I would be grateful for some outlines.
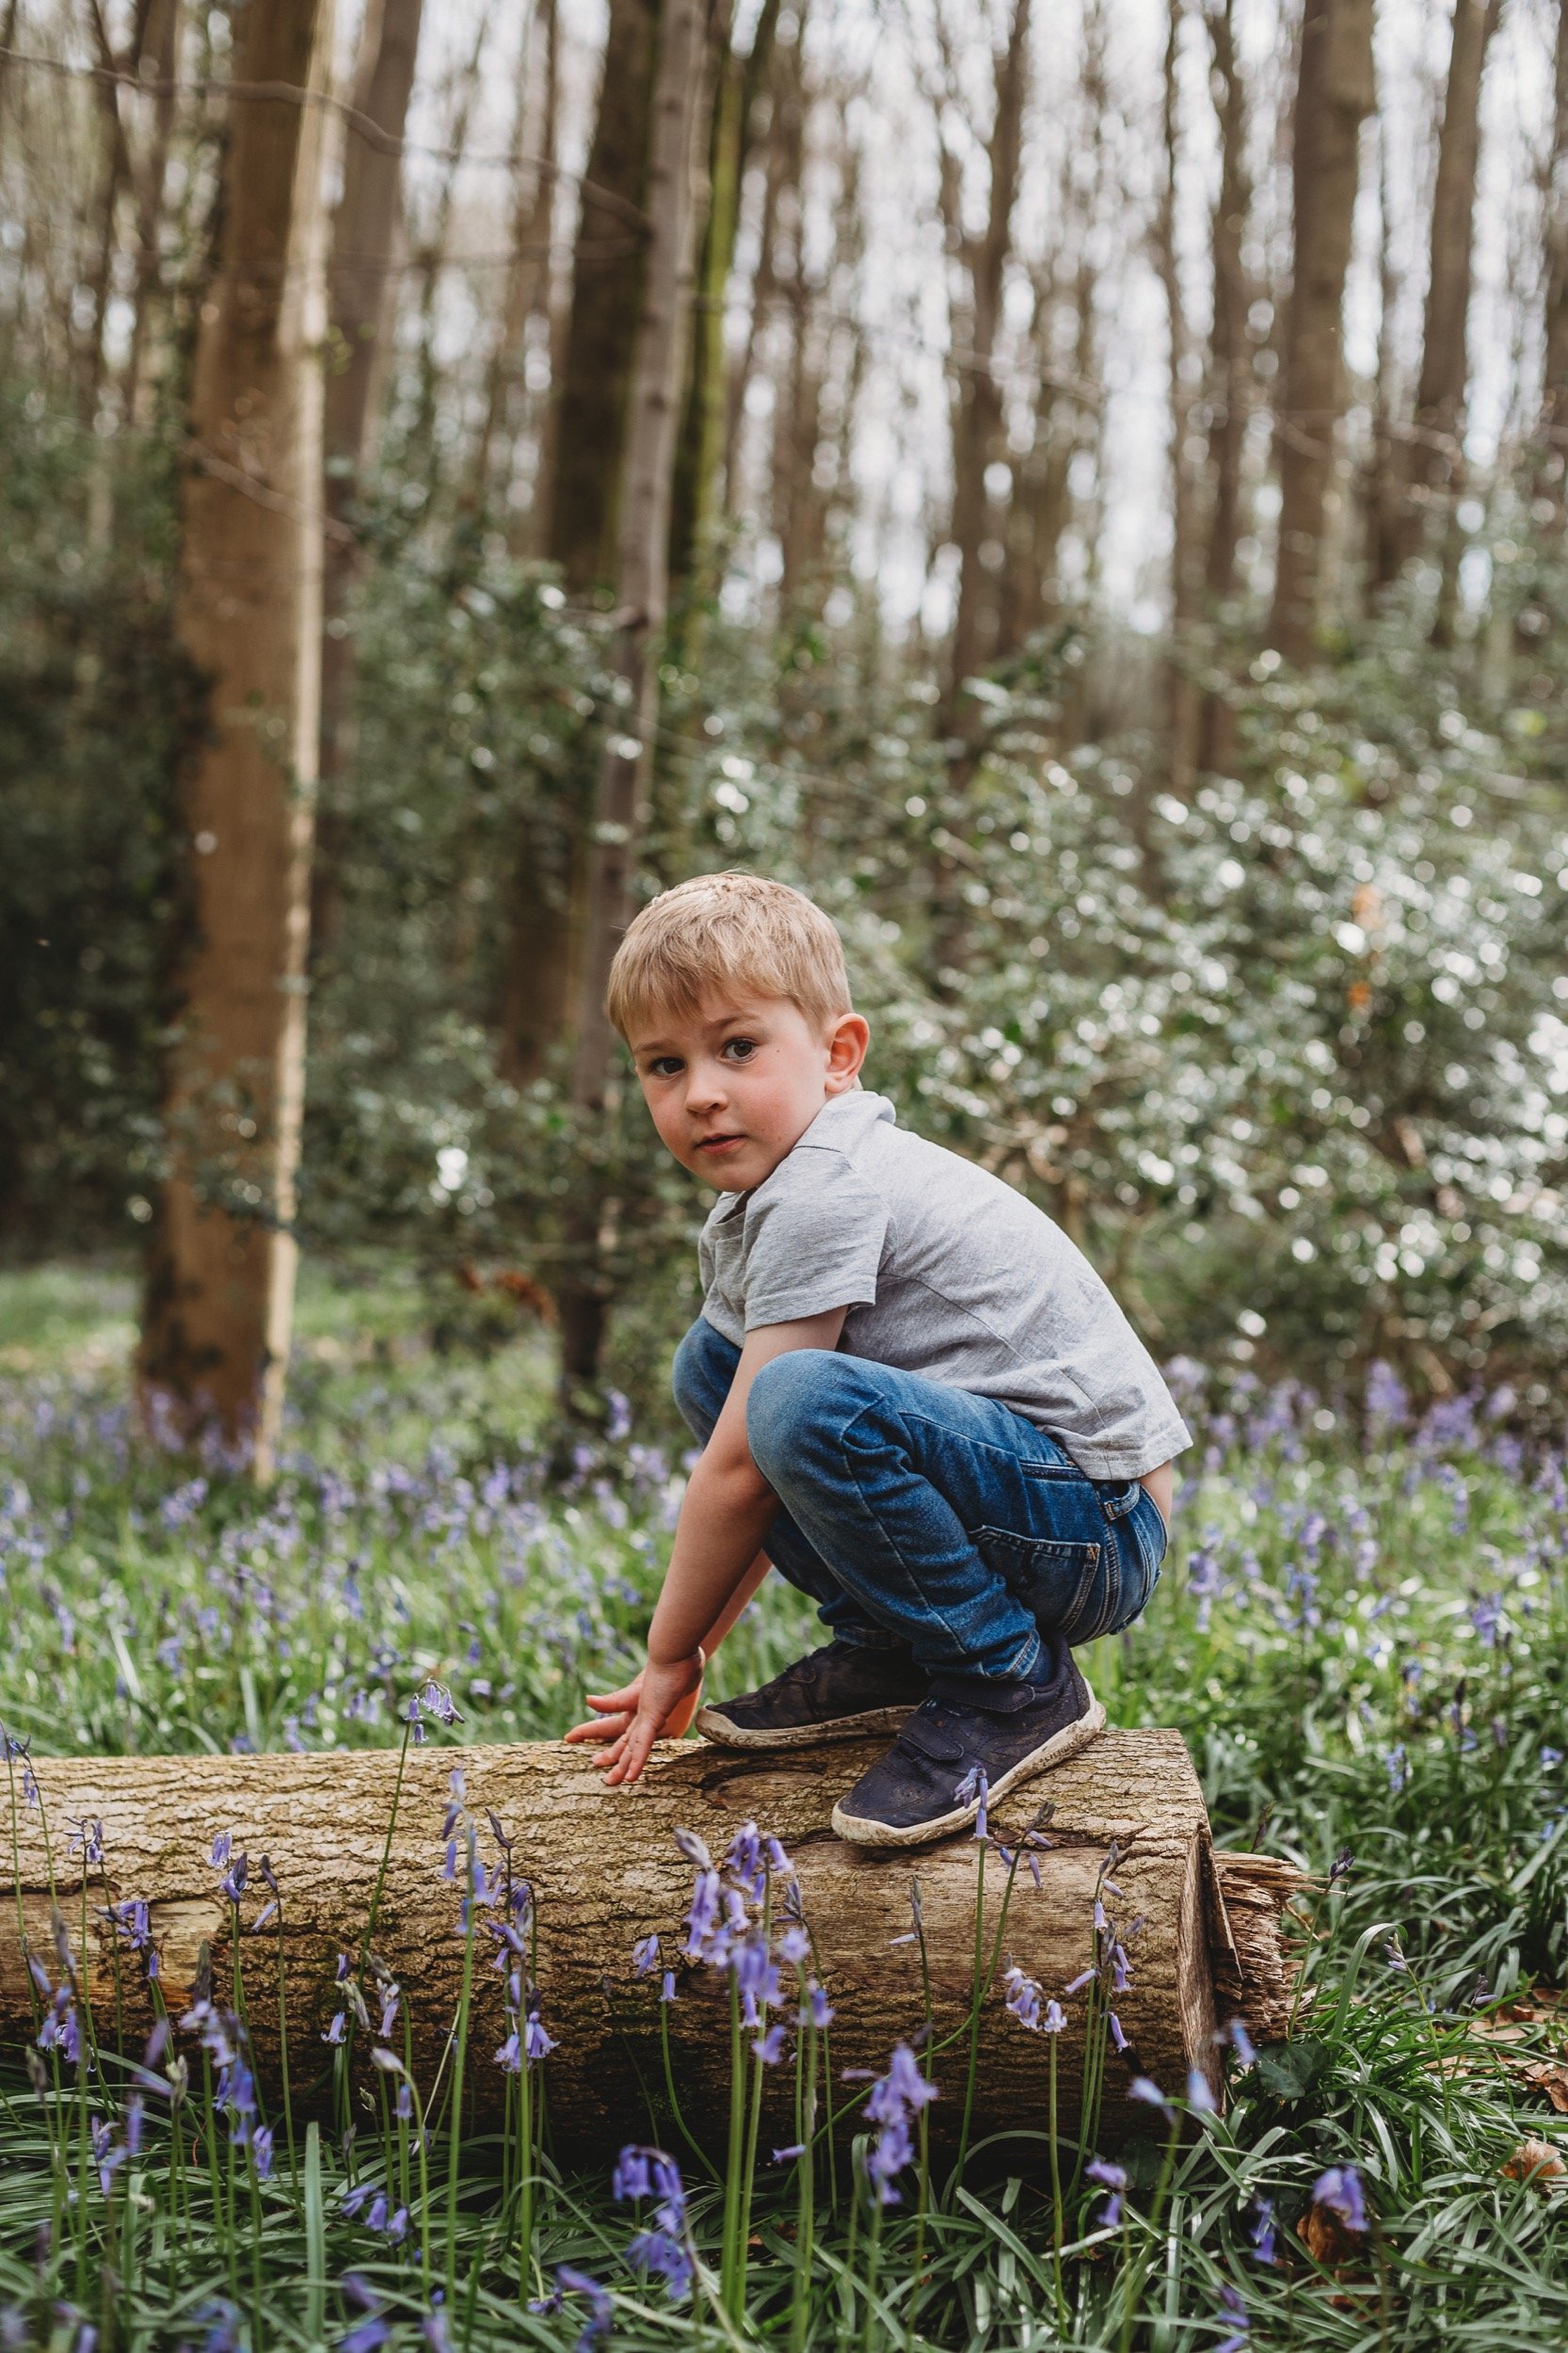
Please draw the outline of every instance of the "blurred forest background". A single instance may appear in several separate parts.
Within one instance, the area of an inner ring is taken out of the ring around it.
[[[536,1318],[559,1332],[568,1403],[649,1393],[693,1293],[694,1187],[660,1161],[597,1007],[608,953],[640,897],[697,869],[739,864],[804,884],[841,924],[874,1038],[870,1076],[914,1123],[1030,1191],[1090,1250],[1157,1350],[1337,1388],[1384,1359],[1428,1395],[1508,1383],[1520,1412],[1544,1414],[1568,1334],[1568,0],[0,0],[0,1236],[9,1259],[145,1257],[141,1391],[176,1437],[204,1418],[270,1448],[287,1353],[295,1242],[341,1272],[417,1265],[440,1336],[484,1344]]]

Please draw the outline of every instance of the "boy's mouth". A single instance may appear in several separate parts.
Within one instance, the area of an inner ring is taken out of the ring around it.
[[[699,1139],[696,1145],[698,1152],[706,1155],[718,1156],[744,1142],[744,1137],[738,1133],[726,1133]]]

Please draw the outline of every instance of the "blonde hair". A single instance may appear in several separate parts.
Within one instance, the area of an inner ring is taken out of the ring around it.
[[[787,885],[743,872],[731,872],[693,878],[655,897],[631,922],[612,965],[606,993],[607,1016],[624,1038],[658,1011],[693,1015],[714,989],[739,987],[791,1000],[812,1023],[824,1023],[853,1009],[841,941],[834,924],[804,893]]]

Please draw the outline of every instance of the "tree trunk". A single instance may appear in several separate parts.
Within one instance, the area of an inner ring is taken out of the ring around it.
[[[506,449],[507,460],[498,489],[508,492],[517,428],[517,392],[525,376],[529,320],[541,314],[548,320],[552,308],[552,235],[555,203],[559,101],[559,28],[556,0],[543,0],[536,21],[532,20],[522,46],[514,115],[510,244],[500,323],[486,369],[482,421],[471,465],[472,503],[481,520],[489,513],[496,446]],[[543,84],[536,153],[526,152],[536,39],[543,45]],[[541,485],[536,472],[535,498]]]
[[[667,608],[669,518],[680,383],[693,267],[693,183],[697,141],[706,139],[712,76],[705,70],[701,0],[664,0],[648,182],[649,237],[631,385],[623,477],[619,488],[620,538],[613,670],[618,684],[603,745],[589,856],[571,1096],[584,1125],[603,1123],[616,1044],[602,1002],[610,966],[630,918],[660,706],[657,657]],[[563,1395],[570,1401],[595,1384],[607,1302],[598,1256],[604,1207],[598,1186],[585,1182],[568,1222],[571,1257],[560,1292]]]
[[[960,165],[952,151],[944,149],[940,183],[948,242],[962,259],[968,282],[967,316],[953,321],[953,341],[968,341],[952,401],[952,496],[950,537],[958,550],[958,582],[945,691],[936,709],[936,728],[947,748],[949,806],[959,825],[973,774],[979,712],[965,687],[985,658],[985,616],[994,598],[984,557],[989,533],[985,473],[1000,444],[1002,388],[995,372],[1005,271],[1012,252],[1013,220],[1020,176],[1023,117],[1030,74],[1031,0],[1015,0],[1006,44],[994,58],[994,112],[987,151],[989,184],[986,230],[978,240],[966,235],[962,222]],[[935,954],[938,972],[954,971],[963,960],[963,923],[958,866],[945,857],[936,870]]]
[[[1281,493],[1278,556],[1270,631],[1271,644],[1293,663],[1310,660],[1316,642],[1321,563],[1337,428],[1345,405],[1341,317],[1358,180],[1360,126],[1374,103],[1371,37],[1373,0],[1305,0],[1295,104],[1292,167],[1293,258],[1292,281],[1282,360],[1275,435]]]
[[[389,271],[401,216],[401,149],[417,59],[423,0],[373,0],[362,27],[354,108],[384,136],[379,141],[352,127],[347,136],[342,192],[332,223],[328,285],[331,355],[325,402],[327,539],[325,552],[319,743],[320,813],[312,910],[312,953],[318,957],[335,939],[341,913],[342,789],[353,757],[352,718],[358,662],[351,608],[361,569],[360,548],[351,521],[374,430],[377,389],[383,380],[381,348],[391,310]]]
[[[659,47],[660,0],[612,0],[598,112],[585,174],[561,385],[553,389],[558,422],[547,552],[574,596],[607,586],[615,578],[617,520],[616,500],[627,426],[630,378],[648,249],[646,220],[656,53]]]
[[[1235,0],[1212,0],[1206,12],[1213,60],[1213,80],[1220,142],[1220,182],[1210,230],[1213,296],[1208,379],[1208,456],[1210,501],[1203,562],[1203,600],[1208,623],[1217,623],[1237,587],[1238,551],[1243,524],[1243,462],[1253,379],[1252,352],[1247,332],[1252,281],[1243,255],[1253,196],[1247,159],[1248,86],[1235,40]],[[1215,773],[1228,764],[1232,744],[1231,706],[1224,693],[1206,691],[1199,712],[1196,763],[1200,773]]]
[[[1155,221],[1155,248],[1165,301],[1167,330],[1172,534],[1171,568],[1171,621],[1174,659],[1166,663],[1166,780],[1172,792],[1187,795],[1193,780],[1199,705],[1193,668],[1193,636],[1200,605],[1196,488],[1190,452],[1193,404],[1189,364],[1191,340],[1182,284],[1176,226],[1180,178],[1179,56],[1184,0],[1169,0],[1162,79],[1161,128],[1164,167]],[[1148,824],[1147,789],[1140,786],[1133,805],[1146,888],[1157,892],[1160,879]]]
[[[1539,429],[1540,460],[1535,487],[1537,504],[1547,511],[1540,519],[1552,538],[1561,537],[1568,501],[1563,488],[1568,472],[1568,0],[1560,0],[1556,40],[1554,126],[1544,205],[1545,284],[1544,292],[1543,405]]]
[[[210,683],[210,728],[186,782],[188,933],[178,958],[178,1022],[166,1070],[165,1124],[169,1162],[153,1232],[137,1371],[143,1410],[186,1440],[211,1426],[265,1474],[277,1433],[291,1325],[296,1248],[292,1232],[303,1095],[308,896],[316,767],[320,644],[322,388],[318,359],[324,321],[319,107],[251,102],[234,105],[224,166],[220,264],[201,315],[189,423],[192,459],[184,496],[178,630],[185,652]],[[319,88],[330,13],[328,0],[279,0],[238,20],[234,79]]]
[[[1480,100],[1487,51],[1500,14],[1501,0],[1455,0],[1449,69],[1440,134],[1432,218],[1430,273],[1424,322],[1422,360],[1407,457],[1402,472],[1407,492],[1398,532],[1401,562],[1419,550],[1426,515],[1436,503],[1448,516],[1462,481],[1464,397],[1467,380],[1466,331],[1472,278],[1474,212],[1480,144]]]
[[[112,2035],[117,1974],[104,1915],[108,1902],[146,1901],[168,2012],[179,2017],[208,1952],[216,1998],[232,1994],[232,1920],[208,1856],[220,1833],[251,1860],[245,1928],[267,1900],[255,1862],[264,1852],[280,1891],[278,1918],[250,1941],[244,1969],[248,2014],[264,2082],[278,2086],[278,1955],[284,1969],[293,2087],[320,2104],[324,2033],[345,2000],[336,1956],[373,1950],[403,1992],[417,2083],[428,2101],[458,2003],[464,1954],[456,1887],[442,1877],[450,1769],[459,1764],[483,1863],[508,1866],[535,1896],[540,2020],[557,2046],[544,2066],[553,2132],[562,2153],[582,2156],[645,2135],[641,2084],[661,2082],[659,1970],[675,1971],[677,1998],[664,2008],[682,2110],[710,2141],[728,2109],[728,1982],[681,1956],[693,1872],[672,1833],[694,1832],[718,1858],[750,1817],[792,1857],[833,2016],[832,2067],[882,2070],[896,2039],[914,2040],[924,2017],[920,1947],[908,1937],[912,1878],[919,1881],[938,2045],[933,2130],[952,2136],[961,2112],[980,1844],[968,1837],[888,1859],[845,1846],[830,1833],[832,1802],[875,1755],[875,1742],[760,1760],[693,1742],[662,1744],[635,1791],[606,1792],[584,1753],[554,1744],[409,1752],[401,1777],[397,1753],[35,1761],[44,1813],[20,1808],[20,1906],[30,1951],[56,1977],[52,1904],[80,1954],[81,1862],[67,1849],[66,1822],[101,1821],[105,1860],[89,1874],[85,1970],[100,2037]],[[1047,1840],[1013,1884],[1001,1952],[1056,1998],[1092,1961],[1094,1898],[1109,1857],[1108,1913],[1127,1936],[1131,1980],[1114,2006],[1132,2050],[1109,2059],[1102,2125],[1107,2141],[1162,2121],[1124,2095],[1134,2073],[1183,2095],[1193,2070],[1218,2089],[1216,2029],[1240,2014],[1259,2041],[1284,2033],[1293,1979],[1280,1945],[1280,1908],[1303,1882],[1270,1857],[1214,1854],[1199,1785],[1179,1734],[1116,1731],[994,1811],[993,1830],[1011,1844],[1048,1802]],[[1042,2128],[1047,2113],[1048,2043],[1008,2016],[998,1987],[982,2007],[974,2133]],[[504,2033],[496,1971],[475,1968],[470,2078],[480,2121],[498,2116],[505,2076],[489,2062]],[[37,2031],[12,1896],[0,1905],[0,2047],[14,2050]],[[1079,2108],[1085,2038],[1083,1998],[1069,1999],[1059,2056],[1062,2122],[1070,2131]],[[119,1972],[128,2042],[137,2049],[151,2019],[135,1962],[121,1950]],[[986,1951],[996,1937],[1008,1871],[992,1849],[984,1874]],[[766,2134],[784,2138],[794,2070],[785,2064],[768,2081]],[[632,1945],[651,1935],[662,1943],[657,1971],[639,1981]],[[478,1948],[488,1964],[493,1944],[476,1905]],[[360,2032],[354,2057],[368,2082],[368,2035]],[[385,1887],[370,1926],[385,1850]]]
[[[764,0],[747,54],[738,56],[726,41],[717,75],[709,150],[709,201],[698,263],[683,411],[673,488],[669,569],[673,584],[699,583],[707,556],[714,497],[722,472],[726,422],[725,302],[738,232],[741,191],[752,147],[759,103],[771,63],[780,0]],[[686,659],[696,650],[688,628]],[[728,33],[728,10],[717,28]]]
[[[585,598],[606,589],[614,580],[617,487],[623,472],[630,374],[648,248],[646,210],[660,0],[612,0],[595,126],[582,193],[571,294],[558,378],[551,389],[549,480],[537,489],[550,503],[542,547],[573,595]],[[520,826],[499,1011],[498,1066],[511,1084],[528,1084],[570,1032],[580,985],[590,843],[591,771],[583,769],[557,799],[528,810]],[[590,761],[599,748],[597,731],[584,750]]]
[[[138,239],[133,302],[133,323],[125,371],[125,408],[132,424],[144,428],[152,423],[155,376],[152,357],[156,344],[156,318],[162,288],[161,233],[176,107],[176,74],[180,42],[181,0],[154,0],[140,12],[139,53],[131,62],[138,74],[149,69],[156,88],[152,103],[152,131],[145,166],[137,185]]]

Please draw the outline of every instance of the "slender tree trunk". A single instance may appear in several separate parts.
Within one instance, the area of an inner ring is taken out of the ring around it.
[[[492,488],[492,482],[497,446],[505,447],[507,479],[517,426],[517,390],[524,376],[529,322],[537,315],[550,316],[552,275],[551,240],[554,210],[559,101],[559,35],[557,0],[543,0],[523,43],[514,117],[510,246],[500,324],[486,369],[483,417],[472,461],[472,502],[479,516],[488,513]],[[543,84],[536,155],[526,154],[536,45],[543,49]]]
[[[1203,600],[1208,621],[1216,623],[1238,586],[1238,548],[1243,521],[1243,467],[1253,374],[1248,328],[1252,280],[1243,257],[1253,196],[1246,152],[1249,110],[1247,83],[1235,40],[1235,0],[1211,0],[1205,14],[1210,40],[1220,145],[1220,184],[1211,221],[1213,307],[1210,350],[1208,438],[1210,504],[1203,562]],[[1231,749],[1231,705],[1222,693],[1204,694],[1199,713],[1196,762],[1199,771],[1210,774],[1227,765]]]
[[[1431,254],[1420,372],[1403,478],[1407,492],[1398,530],[1400,559],[1405,561],[1420,547],[1425,515],[1436,505],[1447,518],[1462,482],[1464,398],[1467,379],[1467,324],[1472,278],[1474,212],[1480,145],[1480,101],[1487,52],[1500,14],[1501,0],[1455,0],[1449,66],[1439,142],[1431,231]]]
[[[137,1370],[144,1414],[177,1438],[213,1429],[264,1474],[273,1459],[290,1336],[296,1256],[293,1222],[304,1087],[305,973],[317,737],[320,639],[322,398],[319,349],[325,331],[319,107],[261,102],[234,103],[223,169],[220,264],[202,312],[191,404],[177,628],[185,652],[210,683],[210,729],[186,782],[189,932],[178,965],[178,1019],[166,1070],[165,1118],[168,1164],[154,1225]],[[234,79],[319,88],[329,45],[329,0],[272,0],[237,19]]]
[[[552,448],[544,553],[561,568],[568,592],[584,599],[607,591],[614,581],[618,487],[623,477],[630,376],[648,247],[649,144],[662,0],[612,0],[597,112],[582,196],[570,305],[547,429]],[[584,766],[552,802],[535,804],[520,825],[499,1015],[499,1066],[519,1086],[535,1080],[571,1030],[580,980],[590,852],[588,828],[594,788],[590,762],[600,747],[597,730],[584,744]]]
[[[986,229],[977,241],[963,230],[957,160],[945,150],[941,184],[948,239],[963,260],[968,284],[968,317],[954,322],[954,340],[968,341],[953,397],[953,488],[950,536],[958,552],[958,581],[946,686],[936,712],[937,728],[948,748],[948,790],[956,809],[968,795],[976,761],[978,711],[965,688],[984,659],[985,617],[994,595],[984,554],[990,535],[985,473],[1000,446],[1002,413],[1001,388],[995,372],[1005,272],[1012,252],[1014,215],[1020,173],[1023,117],[1030,74],[1031,0],[1014,0],[1007,40],[994,59],[994,112],[987,150],[989,187]],[[955,971],[963,960],[963,924],[957,865],[945,857],[937,868],[935,949],[938,971]]]
[[[141,33],[140,54],[134,62],[138,72],[148,67],[157,88],[152,100],[152,133],[145,168],[137,191],[138,238],[133,302],[133,324],[125,372],[125,403],[128,415],[138,427],[150,424],[152,411],[157,318],[162,305],[162,228],[176,106],[175,86],[182,16],[181,0],[152,0]]]
[[[1561,537],[1568,503],[1563,484],[1568,473],[1568,0],[1560,0],[1556,35],[1554,125],[1544,206],[1545,265],[1543,400],[1539,429],[1540,458],[1535,486],[1536,502],[1550,512],[1543,520],[1551,539]]]
[[[1292,167],[1292,280],[1282,359],[1275,433],[1281,496],[1278,556],[1270,631],[1271,643],[1294,663],[1309,660],[1315,647],[1323,546],[1337,430],[1345,404],[1341,319],[1358,181],[1360,125],[1374,103],[1371,36],[1374,0],[1305,0],[1295,104]]]
[[[614,672],[619,682],[618,723],[606,732],[587,873],[586,928],[580,974],[572,1096],[584,1130],[605,1120],[616,1041],[602,1004],[609,968],[630,917],[659,712],[657,653],[667,608],[669,518],[682,360],[691,292],[695,163],[698,141],[705,141],[712,84],[704,70],[701,0],[664,0],[655,87],[648,181],[648,245],[631,385],[622,481]],[[561,1289],[562,1386],[568,1403],[596,1382],[607,1302],[598,1248],[605,1204],[599,1187],[585,1183],[571,1222],[572,1265]]]
[[[363,25],[354,97],[355,110],[385,135],[380,141],[351,128],[346,138],[342,194],[332,221],[328,285],[331,350],[325,402],[326,539],[320,704],[320,810],[312,911],[312,954],[328,953],[338,932],[341,909],[342,792],[352,759],[352,716],[358,659],[352,608],[361,567],[352,520],[374,423],[375,396],[384,378],[378,357],[391,312],[389,271],[401,212],[401,147],[415,72],[424,0],[373,0]]]
[[[1182,286],[1176,228],[1180,173],[1179,57],[1184,0],[1169,0],[1162,81],[1161,128],[1164,168],[1155,222],[1155,248],[1166,306],[1172,527],[1171,575],[1171,620],[1174,658],[1166,666],[1166,781],[1173,792],[1183,795],[1191,790],[1196,751],[1198,692],[1193,673],[1194,628],[1199,613],[1201,551],[1198,544],[1196,489],[1190,449],[1192,434],[1192,344]],[[1156,879],[1147,824],[1139,823],[1146,885]],[[1136,795],[1135,815],[1146,819],[1146,796],[1142,791]]]
[[[760,102],[772,60],[780,0],[764,0],[748,52],[741,57],[726,43],[716,82],[710,146],[708,211],[699,253],[683,414],[678,446],[672,503],[670,574],[674,585],[700,585],[716,492],[722,476],[726,426],[725,302],[738,232],[741,189],[752,148]],[[686,658],[696,650],[688,627]],[[719,21],[728,27],[728,10]]]
[[[556,452],[547,551],[574,596],[608,586],[616,576],[616,503],[627,424],[628,392],[648,246],[646,216],[655,59],[660,29],[660,0],[612,0],[599,104],[583,194],[562,381],[556,389]]]

